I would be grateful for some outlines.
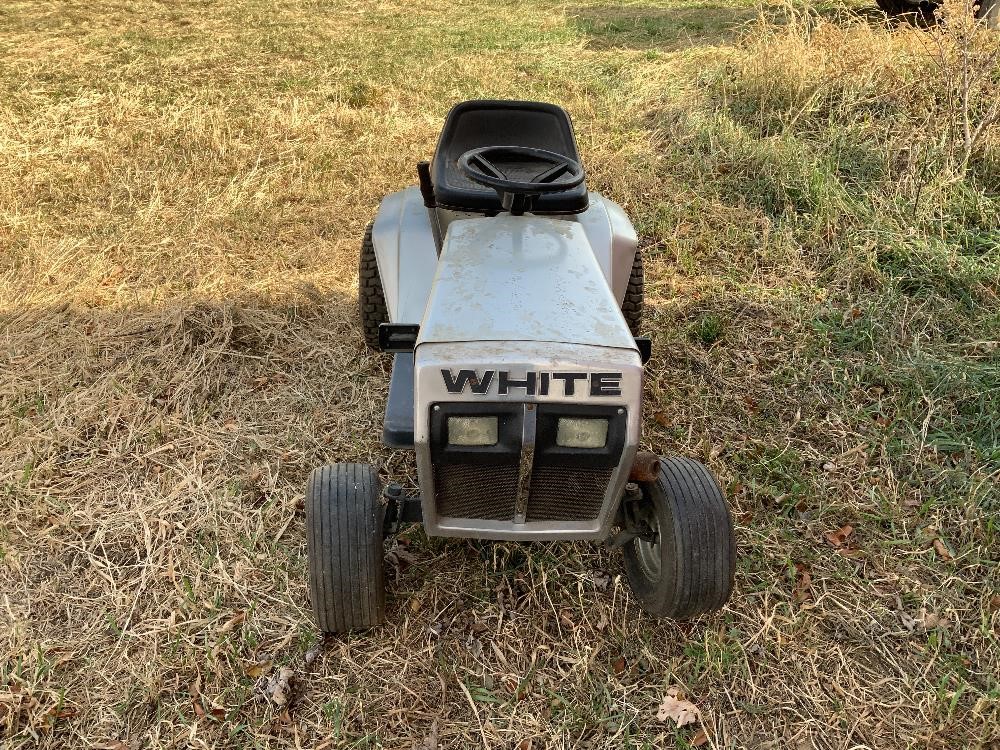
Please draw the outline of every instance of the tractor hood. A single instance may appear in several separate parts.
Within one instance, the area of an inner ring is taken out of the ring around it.
[[[497,341],[577,344],[635,350],[636,344],[581,225],[576,221],[527,216],[502,216],[461,220],[450,223],[416,344]]]

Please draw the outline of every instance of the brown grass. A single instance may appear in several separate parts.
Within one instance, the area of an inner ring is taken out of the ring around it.
[[[1000,211],[995,127],[989,129],[965,164],[954,126],[954,92],[929,69],[940,49],[931,33],[830,10],[734,29],[746,6],[702,8],[686,2],[565,7],[556,3],[505,4],[496,23],[496,3],[163,2],[11,2],[0,8],[0,406],[0,745],[6,748],[603,748],[690,747],[698,735],[655,719],[667,687],[677,686],[701,708],[710,748],[996,748],[1000,718],[998,481]],[[644,236],[655,356],[648,369],[646,446],[706,459],[730,493],[742,553],[734,598],[724,612],[686,624],[649,621],[629,596],[619,558],[597,546],[489,544],[433,540],[412,528],[391,549],[390,623],[373,632],[317,643],[306,601],[302,498],[307,472],[324,461],[369,460],[394,479],[414,483],[412,459],[378,445],[389,361],[364,349],[354,315],[357,243],[381,196],[413,181],[413,163],[430,155],[443,115],[454,101],[479,96],[545,98],[570,108],[594,186],[624,204]],[[267,682],[285,666],[295,672],[288,706],[266,698]]]

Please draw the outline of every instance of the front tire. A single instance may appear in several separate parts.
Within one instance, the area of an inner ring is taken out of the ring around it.
[[[383,525],[380,482],[373,468],[366,464],[343,463],[319,467],[311,473],[306,490],[306,524],[311,604],[317,625],[324,633],[340,633],[373,627],[385,620],[385,599]]]
[[[735,571],[736,549],[731,518],[722,492],[713,476],[704,465],[686,458],[661,459],[657,481],[640,484],[643,496],[639,515],[644,516],[655,535],[656,542],[635,538],[624,549],[625,570],[631,587],[643,610],[652,616],[684,619],[723,608],[732,593]]]

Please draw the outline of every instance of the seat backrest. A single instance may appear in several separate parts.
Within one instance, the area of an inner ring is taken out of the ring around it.
[[[503,210],[496,191],[469,180],[458,167],[457,162],[460,156],[468,150],[488,146],[522,146],[549,150],[580,161],[569,114],[560,107],[548,103],[498,100],[474,100],[460,103],[453,107],[446,119],[432,162],[431,174],[436,204],[444,208],[493,214]],[[573,214],[586,210],[588,203],[587,185],[583,183],[572,190],[538,196],[533,212],[540,214]]]

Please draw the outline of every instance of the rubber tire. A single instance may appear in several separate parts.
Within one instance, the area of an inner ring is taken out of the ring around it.
[[[389,322],[383,286],[380,277],[372,237],[373,221],[366,228],[360,251],[359,264],[359,316],[366,345],[373,350],[380,351],[379,340],[379,324]]]
[[[640,335],[644,302],[644,274],[641,250],[636,249],[626,293],[622,303],[622,311],[631,333],[635,337]]]
[[[721,489],[713,476],[705,466],[693,460],[675,457],[661,460],[658,480],[641,485],[646,503],[651,501],[661,529],[660,550],[661,577],[656,581],[648,577],[638,558],[638,540],[633,540],[623,550],[627,578],[643,610],[652,616],[684,619],[722,608],[732,594],[735,572],[736,548],[731,517]]]
[[[385,594],[383,528],[383,511],[380,482],[374,469],[368,464],[342,463],[315,468],[308,479],[305,503],[310,595],[315,621],[324,633],[340,633],[373,627],[385,620]]]
[[[886,15],[891,17],[910,12],[916,12],[916,7],[905,0],[876,0],[876,4]]]
[[[986,27],[992,30],[1000,30],[1000,0],[980,0],[976,13],[976,18],[985,21]]]

